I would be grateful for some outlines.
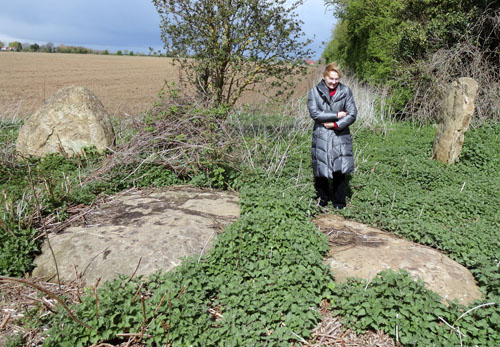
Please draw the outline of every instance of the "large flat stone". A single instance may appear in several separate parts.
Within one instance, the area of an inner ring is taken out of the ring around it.
[[[234,193],[207,191],[183,187],[164,190],[132,191],[118,195],[110,202],[102,205],[96,210],[85,216],[85,224],[72,226],[57,235],[50,235],[50,242],[55,254],[62,282],[76,278],[75,266],[86,282],[92,284],[99,276],[102,281],[116,278],[118,274],[132,275],[140,260],[137,275],[148,275],[160,269],[167,271],[180,264],[183,257],[206,254],[217,232],[221,231],[221,227],[229,223],[239,216],[238,196]],[[35,259],[35,269],[32,276],[43,277],[52,277],[56,272],[54,262],[46,241],[42,248],[42,254]]]
[[[421,278],[427,287],[441,295],[443,299],[452,300],[457,299],[460,303],[465,305],[481,297],[481,293],[472,275],[466,268],[434,249],[411,242],[379,229],[359,223],[346,220],[339,216],[324,214],[315,219],[315,223],[328,237],[331,248],[328,257],[324,262],[332,268],[337,282],[343,282],[350,277],[360,278],[369,280],[382,270],[391,269],[395,271],[405,269],[415,278]]]

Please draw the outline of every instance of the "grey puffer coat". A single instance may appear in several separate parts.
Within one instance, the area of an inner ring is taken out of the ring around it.
[[[311,118],[315,121],[312,138],[312,164],[314,176],[332,178],[334,172],[351,173],[354,169],[354,161],[352,141],[350,133],[349,126],[356,120],[357,110],[351,90],[345,85],[338,83],[337,90],[333,97],[330,97],[329,90],[323,79],[316,87],[312,88],[308,95],[308,107]],[[322,124],[326,122],[336,122],[338,126],[337,130],[325,128]],[[339,119],[336,114],[341,111],[345,111],[348,115]]]

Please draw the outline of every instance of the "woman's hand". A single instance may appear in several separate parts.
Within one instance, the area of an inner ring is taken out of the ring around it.
[[[341,111],[339,112],[338,112],[337,116],[339,119],[348,115],[347,114],[345,111]]]
[[[328,129],[334,129],[334,124],[336,123],[332,122],[326,122],[321,124],[323,125],[323,126]]]

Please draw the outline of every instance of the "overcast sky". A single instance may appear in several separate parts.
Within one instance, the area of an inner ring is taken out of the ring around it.
[[[157,50],[164,47],[160,37],[160,18],[151,0],[0,0],[0,40],[5,44],[12,41],[16,41],[43,44],[51,42],[56,46],[62,43],[66,45],[83,46],[89,48],[102,50],[107,49],[111,52],[126,49],[130,51],[148,53],[150,46]],[[317,53],[313,58],[319,58],[324,48],[323,42],[329,42],[334,22],[333,13],[325,9],[324,0],[306,0],[304,5],[299,9],[300,18],[304,23],[303,29],[307,36],[315,40],[311,47]]]

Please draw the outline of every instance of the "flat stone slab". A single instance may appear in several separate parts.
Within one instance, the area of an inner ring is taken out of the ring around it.
[[[166,271],[170,270],[181,263],[183,257],[204,255],[209,250],[216,233],[239,216],[239,206],[237,193],[231,192],[210,191],[184,187],[174,187],[169,189],[155,190],[133,190],[117,195],[85,216],[85,223],[72,226],[60,233],[50,235],[50,242],[55,254],[62,281],[69,281],[76,278],[76,272],[81,273],[82,277],[88,284],[93,284],[99,276],[103,281],[115,278],[120,274],[132,275],[140,261],[136,275],[149,275],[160,269]],[[42,245],[42,254],[35,259],[36,267],[32,276],[41,277],[53,277],[56,272],[53,258],[46,242]]]
[[[333,269],[336,281],[343,282],[352,277],[371,280],[378,272],[388,269],[394,270],[405,269],[415,278],[420,277],[424,282],[426,287],[441,295],[444,300],[452,300],[457,299],[459,303],[466,305],[477,299],[481,299],[482,295],[472,275],[466,268],[434,249],[411,242],[379,229],[359,223],[346,220],[339,216],[328,214],[322,214],[314,221],[320,230],[328,236],[330,247],[329,257],[324,261]]]

